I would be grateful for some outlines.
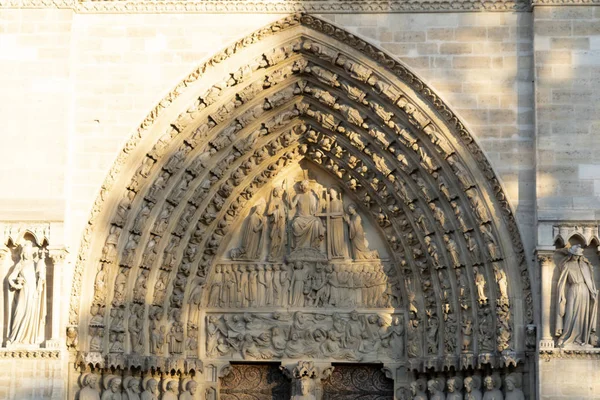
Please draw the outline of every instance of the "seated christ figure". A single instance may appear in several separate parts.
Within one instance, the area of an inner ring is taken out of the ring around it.
[[[290,208],[296,208],[296,213],[291,225],[295,245],[295,249],[303,249],[308,248],[319,249],[321,241],[324,239],[325,232],[325,228],[321,219],[315,215],[319,209],[319,200],[317,196],[313,191],[309,190],[309,183],[306,179],[299,183],[299,193],[294,196],[290,202]]]

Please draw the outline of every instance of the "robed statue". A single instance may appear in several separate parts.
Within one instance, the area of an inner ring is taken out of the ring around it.
[[[287,191],[285,194],[291,209],[295,208],[296,212],[291,224],[292,232],[294,239],[294,249],[304,249],[308,248],[319,249],[321,241],[325,238],[325,228],[321,219],[316,215],[319,210],[319,199],[315,192],[309,189],[309,183],[306,179],[299,183],[299,192],[290,200]]]
[[[262,248],[261,243],[264,221],[265,202],[262,198],[255,207],[253,207],[249,215],[246,219],[243,227],[241,237],[242,238],[241,247],[231,250],[231,257],[234,259],[259,260]]]
[[[590,341],[591,333],[595,331],[597,307],[597,290],[594,282],[592,266],[583,255],[583,249],[578,245],[574,245],[563,252],[567,257],[559,266],[560,273],[557,286],[556,329],[555,335],[559,337],[557,345],[561,347],[571,344],[582,346],[591,347]]]
[[[25,241],[21,248],[20,260],[8,278],[8,283],[11,291],[15,291],[9,335],[7,343],[12,344],[38,344],[43,341],[46,315],[46,272],[44,251],[37,252],[30,241]]]

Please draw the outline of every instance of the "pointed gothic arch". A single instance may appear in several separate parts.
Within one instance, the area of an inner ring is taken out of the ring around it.
[[[301,162],[339,186],[357,204],[363,217],[372,221],[374,235],[381,238],[387,254],[386,277],[402,301],[388,308],[389,315],[402,315],[405,321],[406,353],[400,360],[386,360],[419,372],[517,367],[525,358],[525,327],[533,323],[533,302],[527,265],[515,219],[499,181],[478,145],[457,117],[425,83],[386,53],[331,24],[308,15],[293,15],[255,32],[209,60],[178,85],[146,119],[124,149],[103,186],[87,226],[74,279],[70,324],[79,327],[81,353],[78,363],[86,368],[192,373],[207,359],[203,321],[187,321],[196,294],[205,308],[213,269],[231,250],[235,233],[250,209],[286,171]],[[171,333],[176,338],[172,350],[151,351],[152,342]]]

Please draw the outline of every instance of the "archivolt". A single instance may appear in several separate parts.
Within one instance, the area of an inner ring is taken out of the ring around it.
[[[125,331],[149,330],[158,320],[186,327],[185,309],[191,290],[204,285],[214,258],[228,238],[229,228],[253,194],[290,164],[305,158],[322,167],[349,189],[367,212],[372,214],[388,243],[397,268],[397,283],[410,319],[407,327],[409,360],[413,368],[469,367],[479,363],[513,363],[523,350],[524,326],[533,322],[533,307],[528,274],[518,230],[502,189],[484,155],[460,121],[424,83],[388,55],[343,30],[311,16],[295,15],[269,26],[230,47],[178,85],[172,97],[160,103],[166,109],[163,116],[155,109],[123,152],[97,200],[80,252],[71,305],[71,324],[79,325],[84,351],[112,353],[111,366],[124,366],[123,352],[142,356],[148,353],[148,343],[124,344]],[[90,296],[79,299],[83,281]],[[195,93],[203,93],[189,105],[183,105]],[[97,336],[100,329],[107,333],[101,342]],[[207,81],[218,83],[201,89]],[[175,118],[174,111],[188,109]],[[187,86],[186,96],[178,96]],[[84,263],[93,266],[83,271]]]

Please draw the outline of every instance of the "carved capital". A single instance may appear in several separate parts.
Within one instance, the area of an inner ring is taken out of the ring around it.
[[[50,249],[49,250],[49,256],[51,259],[54,265],[58,265],[63,263],[69,252],[66,248],[52,248]]]

